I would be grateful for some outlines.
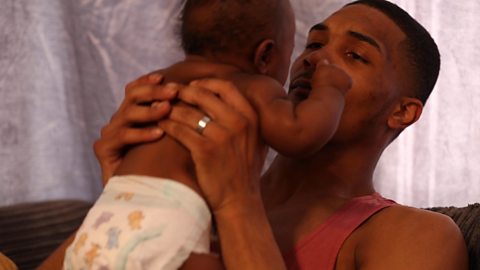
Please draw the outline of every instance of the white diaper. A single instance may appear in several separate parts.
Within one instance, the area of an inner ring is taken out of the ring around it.
[[[211,215],[205,202],[198,194],[188,187],[178,182],[167,179],[134,175],[113,177],[109,181],[103,192],[86,217],[76,236],[74,242],[67,248],[64,264],[65,270],[83,269],[178,269],[188,257],[191,252],[200,253],[210,253],[210,229]]]

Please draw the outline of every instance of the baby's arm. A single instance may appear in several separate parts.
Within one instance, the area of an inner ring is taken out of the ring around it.
[[[272,80],[264,79],[253,82],[247,90],[247,95],[254,104],[259,114],[260,127],[262,136],[266,143],[280,153],[287,156],[301,156],[310,154],[322,148],[334,134],[336,130],[343,111],[345,95],[351,86],[351,81],[349,76],[336,66],[321,64],[317,68],[311,82],[311,90],[307,98],[297,103],[289,99],[280,85]]]

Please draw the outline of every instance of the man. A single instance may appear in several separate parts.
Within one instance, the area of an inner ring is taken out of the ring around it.
[[[290,96],[299,103],[308,95],[313,72],[317,63],[325,59],[343,69],[352,79],[352,88],[346,97],[345,108],[336,133],[323,149],[309,156],[295,159],[278,156],[258,185],[258,165],[255,159],[263,150],[257,148],[256,114],[232,86],[218,81],[206,81],[179,91],[179,98],[202,109],[179,110],[164,103],[157,109],[145,109],[135,105],[138,100],[163,100],[173,97],[175,92],[157,91],[156,76],[144,77],[127,87],[126,98],[119,111],[102,133],[102,139],[97,142],[96,150],[106,176],[121,158],[120,151],[126,144],[154,140],[163,131],[176,138],[191,151],[200,185],[216,218],[221,241],[222,255],[227,269],[456,269],[467,269],[467,253],[461,234],[453,221],[442,215],[390,203],[375,193],[372,177],[376,164],[383,151],[403,130],[420,118],[423,106],[437,78],[439,62],[438,50],[426,31],[396,6],[382,0],[357,1],[339,10],[323,22],[312,27],[305,50],[292,66]],[[162,129],[140,130],[130,127],[135,123],[161,119],[171,108],[170,119],[159,124]],[[200,134],[195,131],[199,119],[204,115],[203,110],[213,119]],[[199,87],[212,89],[217,95],[204,91],[194,91]],[[324,239],[332,242],[335,246],[321,246]],[[359,218],[357,214],[373,208],[366,216]],[[359,223],[352,228],[352,220]]]

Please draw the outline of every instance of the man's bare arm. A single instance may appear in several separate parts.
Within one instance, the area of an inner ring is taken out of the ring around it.
[[[223,270],[225,269],[223,265],[223,264],[218,256],[208,254],[204,254],[190,253],[189,257],[179,269],[182,270]]]
[[[75,235],[76,234],[72,234],[69,238],[62,243],[48,258],[36,269],[39,270],[58,270],[62,269],[66,248],[73,242]]]

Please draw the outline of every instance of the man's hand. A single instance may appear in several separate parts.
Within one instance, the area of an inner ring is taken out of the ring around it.
[[[125,97],[118,110],[112,117],[110,121],[106,126],[102,128],[101,137],[94,143],[94,150],[101,166],[103,183],[106,184],[106,182],[112,175],[121,162],[123,158],[125,150],[129,145],[154,141],[162,137],[164,133],[158,126],[147,126],[146,124],[159,121],[167,116],[172,108],[168,102],[177,96],[177,90],[175,85],[169,84],[165,86],[161,85],[162,80],[162,76],[155,72],[144,76],[128,84],[125,89]],[[150,107],[143,104],[152,104]]]

